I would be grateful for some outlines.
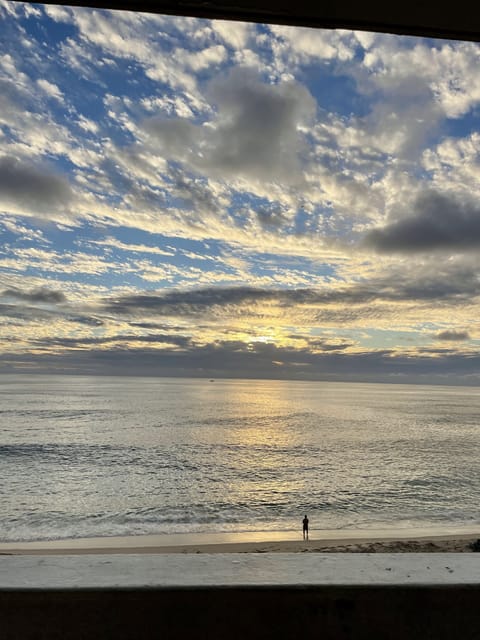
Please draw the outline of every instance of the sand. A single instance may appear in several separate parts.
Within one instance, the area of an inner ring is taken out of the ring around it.
[[[373,553],[432,552],[436,553],[449,552],[459,553],[472,552],[471,544],[480,539],[480,527],[478,531],[470,530],[454,530],[441,532],[437,530],[412,530],[399,532],[371,531],[311,531],[309,541],[302,541],[301,532],[297,538],[290,532],[265,532],[237,534],[196,534],[162,535],[92,538],[34,542],[0,543],[0,555],[60,555],[83,554],[198,553],[275,553]]]

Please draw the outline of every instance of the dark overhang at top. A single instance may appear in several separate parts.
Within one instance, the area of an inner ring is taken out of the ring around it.
[[[449,2],[413,0],[386,2],[382,0],[189,0],[76,0],[51,2],[47,0],[46,4],[69,5],[169,14],[210,18],[217,18],[257,22],[298,25],[312,27],[353,29],[419,36],[480,41],[480,13],[473,0],[460,0]]]

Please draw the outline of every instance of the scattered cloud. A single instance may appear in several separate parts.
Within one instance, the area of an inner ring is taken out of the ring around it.
[[[477,379],[480,219],[480,136],[476,114],[480,103],[479,52],[477,44],[354,32],[190,19],[142,13],[0,1],[1,40],[0,71],[0,309],[2,370],[70,371],[74,372],[341,379],[471,383]]]
[[[64,97],[61,91],[57,85],[43,78],[37,79],[37,84],[40,88],[48,97],[53,98],[63,103]]]

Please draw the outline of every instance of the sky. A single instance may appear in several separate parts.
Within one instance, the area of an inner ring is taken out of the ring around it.
[[[459,384],[480,384],[480,118],[480,47],[475,43],[337,30],[325,30],[0,1],[0,373],[102,374]]]

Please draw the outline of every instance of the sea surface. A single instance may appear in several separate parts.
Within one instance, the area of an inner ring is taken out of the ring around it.
[[[312,529],[350,529],[464,526],[480,525],[480,389],[467,387],[240,380],[214,380],[118,377],[0,375],[0,542],[147,534],[297,531],[306,512]]]

